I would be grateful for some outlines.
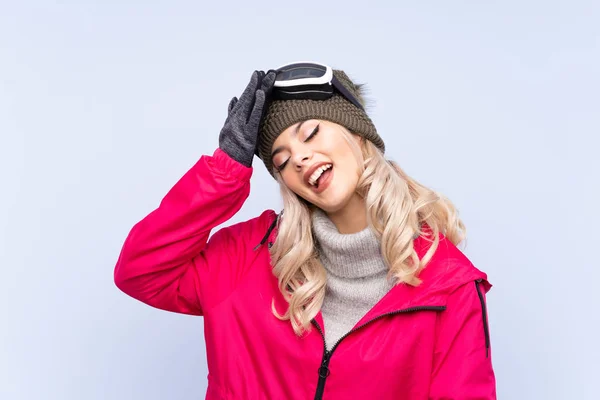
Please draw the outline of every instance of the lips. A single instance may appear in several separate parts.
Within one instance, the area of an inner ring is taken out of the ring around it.
[[[309,180],[313,173],[319,168],[326,165],[330,164],[332,163],[326,162],[320,162],[313,165],[304,173],[303,180],[306,185],[310,187],[312,187],[312,185],[310,185]]]
[[[312,191],[317,194],[319,194],[325,191],[330,185],[333,179],[333,173],[334,175],[333,167],[328,169],[324,172],[322,174],[318,180],[316,185],[315,186],[311,186]]]

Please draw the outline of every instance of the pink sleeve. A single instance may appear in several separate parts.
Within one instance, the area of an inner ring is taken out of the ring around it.
[[[464,284],[449,297],[446,310],[440,314],[438,323],[437,340],[435,352],[429,399],[436,400],[487,400],[496,399],[495,377],[492,365],[485,295],[490,286],[485,280]]]
[[[125,241],[114,270],[115,284],[126,294],[156,308],[185,314],[202,315],[205,309],[213,299],[208,297],[205,288],[213,286],[215,291],[219,289],[218,285],[227,286],[227,278],[220,283],[209,282],[214,276],[235,266],[236,241],[228,230],[222,229],[208,240],[211,229],[228,220],[240,209],[249,194],[252,170],[234,161],[218,149],[213,156],[203,156],[173,187],[165,196],[158,207],[134,226]]]

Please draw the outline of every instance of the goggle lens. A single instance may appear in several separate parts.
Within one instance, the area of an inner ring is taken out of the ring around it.
[[[283,67],[277,71],[276,81],[286,81],[310,78],[320,78],[325,75],[327,70],[325,66],[321,66],[316,64],[302,63],[298,63]]]

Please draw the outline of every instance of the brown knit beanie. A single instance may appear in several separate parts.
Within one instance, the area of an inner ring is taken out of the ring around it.
[[[385,146],[368,114],[354,105],[335,91],[333,96],[326,100],[275,100],[270,102],[262,122],[259,134],[258,155],[273,177],[273,166],[271,160],[271,154],[273,143],[282,132],[289,127],[299,122],[310,119],[320,119],[336,123],[343,126],[351,132],[369,140],[384,153]],[[365,103],[362,94],[361,86],[354,84],[342,70],[334,70],[333,74],[344,86],[364,107]]]

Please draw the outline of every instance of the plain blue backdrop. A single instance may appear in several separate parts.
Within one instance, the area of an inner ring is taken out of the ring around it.
[[[85,1],[3,1],[0,10],[0,264],[1,270],[0,399],[203,399],[207,373],[201,319],[154,310],[123,295],[113,284],[112,272],[122,244],[131,226],[155,208],[176,180],[202,155],[214,152],[229,99],[242,91],[254,69],[269,69],[293,60],[317,60],[345,70],[355,81],[368,83],[371,115],[387,145],[388,155],[416,179],[448,196],[457,205],[469,231],[466,253],[495,286],[488,295],[493,352],[500,399],[598,399],[599,272],[598,229],[600,102],[600,8],[597,1],[432,1],[406,2],[360,1],[301,2]],[[230,223],[253,218],[265,208],[281,208],[276,184],[257,159],[250,198]]]

